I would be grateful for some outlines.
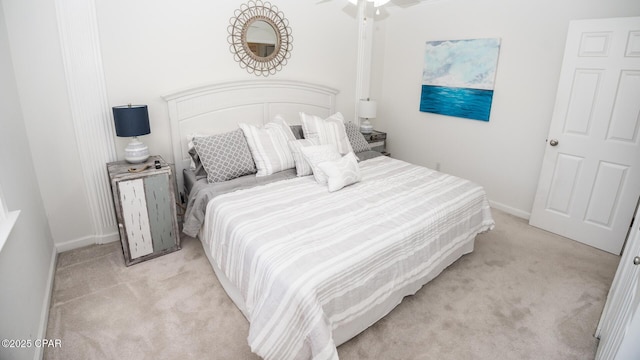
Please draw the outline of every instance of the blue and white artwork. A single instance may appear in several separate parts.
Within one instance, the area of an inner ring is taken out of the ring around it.
[[[500,43],[500,39],[491,38],[489,39],[480,39],[433,41],[426,42],[426,49],[424,63],[420,111],[471,119],[489,121]]]

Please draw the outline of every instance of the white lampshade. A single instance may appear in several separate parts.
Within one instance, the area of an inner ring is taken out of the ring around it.
[[[358,109],[359,117],[370,119],[371,118],[375,118],[377,114],[377,105],[376,101],[367,99],[368,100],[360,100]]]
[[[373,127],[369,120],[371,118],[375,118],[377,114],[377,102],[369,99],[365,100],[360,100],[358,107],[358,114],[360,118],[366,118],[360,122],[360,132],[367,134],[371,133],[373,131]]]

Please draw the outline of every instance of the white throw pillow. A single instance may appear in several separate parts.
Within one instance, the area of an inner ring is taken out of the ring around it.
[[[281,171],[295,167],[295,162],[287,141],[295,139],[289,127],[284,120],[276,118],[274,121],[266,124],[261,128],[250,124],[239,124],[246,138],[257,169],[257,176],[266,176]]]
[[[318,166],[324,173],[327,177],[328,191],[333,192],[341,189],[348,185],[355,183],[361,180],[361,176],[357,158],[353,152],[351,152],[339,159],[334,161],[326,161],[318,164]]]
[[[294,159],[296,168],[296,172],[297,176],[303,176],[312,175],[313,171],[310,165],[306,160],[303,155],[301,149],[304,147],[319,145],[316,139],[300,139],[298,140],[290,140],[288,143]]]
[[[346,132],[344,122],[344,118],[342,114],[338,112],[324,119],[318,116],[305,114],[301,112],[300,115],[302,125],[305,139],[317,139],[321,145],[328,144],[335,144],[339,153],[343,155],[353,151]]]
[[[297,139],[290,126],[281,115],[277,114],[278,115],[275,115],[272,121],[274,123],[279,124],[282,128],[284,132],[287,139],[288,140],[293,140]]]
[[[324,173],[317,165],[323,162],[337,160],[341,158],[341,156],[338,152],[334,144],[326,144],[324,145],[317,145],[300,148],[305,159],[311,167],[315,180],[320,184],[327,184],[327,177]]]

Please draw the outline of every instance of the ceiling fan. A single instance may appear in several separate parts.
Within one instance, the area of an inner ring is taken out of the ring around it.
[[[372,2],[375,8],[385,5],[390,2],[399,7],[407,7],[415,5],[421,2],[432,2],[443,1],[441,0],[365,0],[368,2]],[[357,6],[358,0],[346,0],[351,4]],[[333,0],[319,0],[315,2],[318,4],[331,1]]]
[[[389,3],[390,3],[401,8],[405,8],[413,6],[418,4],[422,2],[432,2],[435,0],[365,0],[368,2],[373,3],[374,8],[376,9],[375,13],[379,16],[381,15],[381,7]],[[359,0],[348,0],[348,2],[352,4],[357,6]],[[388,14],[383,8],[383,16],[379,17],[382,18],[388,16]]]
[[[372,2],[375,8],[376,7],[377,8],[385,5],[390,2],[397,6],[402,7],[407,7],[415,5],[421,2],[421,0],[365,0],[368,2]],[[348,0],[348,2],[354,5],[357,5],[358,1],[359,0]],[[427,2],[430,0],[426,0]]]
[[[366,1],[375,3],[374,4],[374,7],[377,7],[382,6],[389,2],[391,0],[366,0]],[[357,5],[358,1],[359,0],[347,0],[354,5]]]
[[[364,0],[366,1],[373,4],[373,5],[376,10],[376,18],[381,19],[385,18],[390,14],[385,10],[384,10],[383,6],[389,4],[389,3],[401,8],[406,8],[423,3],[437,3],[446,1],[450,0]],[[354,8],[350,6],[346,6],[343,10],[351,16],[355,16]],[[357,5],[360,0],[347,0],[347,3],[357,7]],[[319,4],[332,1],[333,0],[318,0],[315,4]]]

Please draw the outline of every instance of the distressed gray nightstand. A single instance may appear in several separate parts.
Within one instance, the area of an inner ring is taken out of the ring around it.
[[[363,133],[364,137],[370,145],[371,150],[377,151],[381,153],[386,156],[391,156],[386,150],[386,140],[387,134],[384,132],[373,130],[372,132],[367,134]]]
[[[107,165],[123,251],[126,267],[134,264],[166,254],[180,249],[180,240],[175,207],[175,186],[171,167],[159,156],[152,156],[143,164],[131,164],[124,161],[112,162]],[[156,170],[154,163],[157,159],[160,163],[160,168]],[[129,171],[135,169],[141,171]]]

